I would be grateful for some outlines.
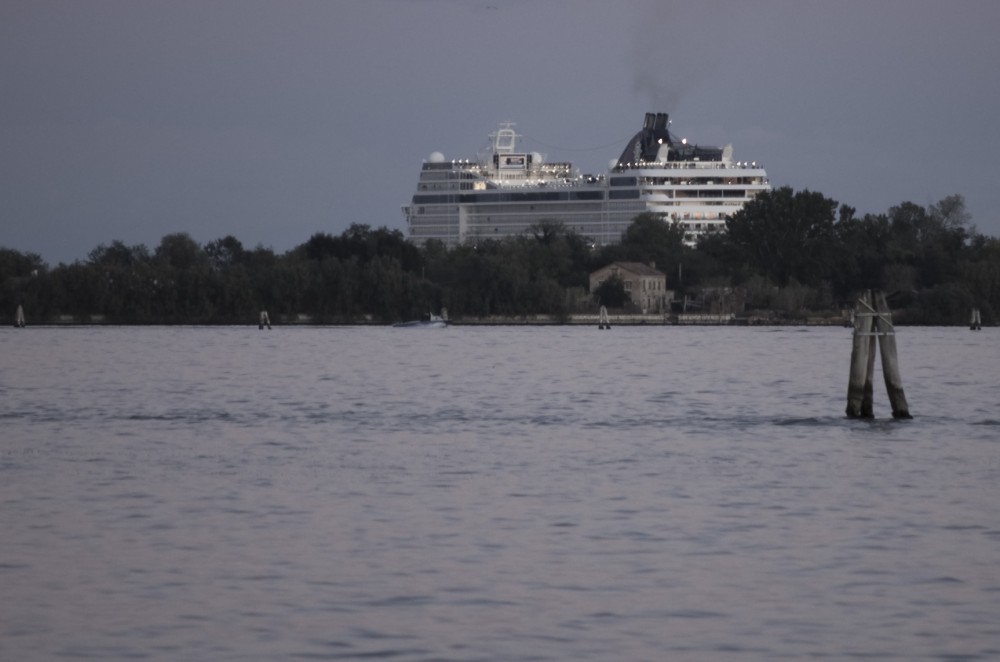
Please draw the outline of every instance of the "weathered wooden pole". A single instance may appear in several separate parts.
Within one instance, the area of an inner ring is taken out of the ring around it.
[[[863,418],[871,419],[874,418],[873,400],[873,385],[875,358],[877,349],[875,325],[873,321],[870,327],[871,330],[868,337],[868,348],[866,372],[864,388],[864,397],[862,403],[861,413]]]
[[[602,330],[611,328],[609,316],[606,307],[602,305],[599,312],[599,329]]]
[[[872,334],[873,318],[870,292],[866,290],[860,297],[858,309],[854,316],[853,341],[846,413],[849,418],[873,418],[872,394],[873,390],[871,376],[874,361],[875,339]]]
[[[875,318],[875,326],[880,347],[883,375],[892,411],[893,418],[911,419],[902,383],[897,355],[896,339],[890,311],[884,293],[880,291],[873,291],[875,306],[878,314]]]
[[[265,326],[270,330],[271,329],[271,325],[268,314],[266,310],[261,310],[259,318],[259,330],[263,330]]]
[[[898,361],[894,330],[888,305],[884,293],[878,290],[864,291],[859,299],[855,319],[851,369],[846,414],[852,418],[873,418],[873,377],[877,338],[879,351],[882,358],[882,370],[894,418],[911,418],[902,385]]]
[[[979,308],[973,308],[971,313],[970,330],[981,330],[981,314]]]

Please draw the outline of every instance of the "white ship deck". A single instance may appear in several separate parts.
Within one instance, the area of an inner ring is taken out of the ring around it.
[[[541,154],[515,151],[518,137],[508,123],[491,136],[491,151],[476,160],[447,161],[438,151],[425,160],[412,202],[403,208],[411,240],[419,245],[435,239],[449,246],[520,235],[542,221],[561,222],[568,229],[589,238],[596,244],[617,243],[636,215],[646,212],[662,215],[664,221],[678,224],[685,230],[685,240],[692,245],[703,235],[724,230],[726,219],[769,185],[765,169],[755,162],[732,161],[732,148],[703,147],[676,140],[667,129],[667,115],[648,113],[643,128],[633,138],[609,171],[599,176],[583,175],[569,162],[546,163]]]

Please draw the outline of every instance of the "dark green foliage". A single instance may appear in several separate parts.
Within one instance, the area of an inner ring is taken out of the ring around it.
[[[834,265],[834,214],[838,203],[817,193],[806,191],[795,193],[788,186],[762,193],[727,220],[728,240],[741,252],[743,259],[750,268],[771,278],[780,286],[786,286],[793,279],[803,284],[815,287],[828,277]]]
[[[558,222],[540,222],[523,236],[448,249],[435,240],[418,250],[399,231],[354,224],[339,236],[318,233],[282,256],[261,245],[249,250],[231,235],[200,246],[186,233],[167,234],[154,250],[115,241],[92,250],[85,261],[48,269],[38,255],[0,248],[0,319],[10,324],[17,306],[23,304],[29,324],[68,318],[84,322],[99,319],[113,323],[158,323],[255,324],[260,310],[267,310],[275,322],[304,319],[319,323],[384,322],[412,319],[447,307],[452,318],[548,314],[559,319],[572,312],[593,312],[597,304],[619,309],[627,300],[622,282],[610,279],[588,298],[589,273],[614,261],[654,263],[679,297],[725,287],[740,291],[746,309],[768,309],[792,320],[813,312],[851,305],[855,292],[870,288],[885,289],[901,323],[966,324],[971,307],[980,307],[985,324],[995,324],[1000,310],[1000,239],[980,235],[970,227],[962,196],[950,196],[925,208],[906,201],[882,214],[856,217],[853,209],[813,192],[783,188],[762,194],[727,221],[728,232],[704,237],[696,249],[683,245],[683,230],[652,214],[638,215],[618,245],[596,248]]]
[[[609,308],[623,308],[630,299],[628,294],[625,289],[624,284],[620,277],[613,274],[605,280],[592,292],[598,303]]]
[[[233,267],[241,264],[245,264],[247,254],[241,242],[233,236],[229,235],[224,238],[215,240],[208,243],[204,249],[211,265],[217,269],[224,269]]]
[[[975,306],[975,300],[971,293],[961,283],[949,282],[935,285],[918,293],[913,304],[905,310],[906,317],[911,317],[919,323],[931,325],[944,325],[968,322],[971,309]]]
[[[31,253],[23,254],[17,251],[0,247],[0,320],[12,325],[18,305],[23,306],[30,324],[32,319],[49,315],[48,303],[50,299],[51,284],[47,276],[46,266],[38,255]]]
[[[391,257],[399,261],[401,268],[407,271],[419,271],[422,261],[419,249],[405,239],[401,231],[382,228],[372,230],[368,225],[352,224],[343,234],[337,237],[322,233],[315,234],[304,244],[293,251],[300,257],[319,262],[331,258],[343,260],[355,258],[364,264],[378,257]]]
[[[887,289],[887,276],[885,267],[889,262],[888,255],[889,247],[892,237],[891,227],[886,216],[867,216],[863,219],[855,219],[851,209],[849,214],[842,213],[840,222],[835,226],[835,242],[831,248],[833,253],[834,267],[829,273],[829,278],[836,297],[840,299],[847,299],[855,292],[870,288]]]
[[[1000,303],[993,273],[1000,268],[1000,256],[990,246],[998,241],[977,234],[965,227],[969,219],[961,196],[950,196],[926,208],[907,202],[891,208],[887,213],[856,218],[852,207],[841,206],[835,220],[834,213],[837,203],[816,193],[782,188],[761,195],[726,222],[730,232],[699,245],[699,249],[710,254],[735,286],[748,281],[752,273],[765,277],[783,289],[797,283],[815,291],[811,307],[853,306],[852,297],[861,289],[876,288],[887,290],[893,307],[904,311],[900,321],[925,324],[965,324],[971,307],[977,306],[991,315]]]

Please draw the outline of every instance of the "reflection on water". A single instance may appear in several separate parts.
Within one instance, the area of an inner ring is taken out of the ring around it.
[[[989,659],[1000,657],[1000,396],[998,330],[901,329],[897,342],[913,421],[891,421],[884,391],[876,390],[876,422],[844,419],[851,336],[845,329],[615,328],[457,328],[426,330],[375,328],[276,328],[269,333],[250,328],[35,328],[0,332],[0,659],[105,659],[693,660],[790,658]]]

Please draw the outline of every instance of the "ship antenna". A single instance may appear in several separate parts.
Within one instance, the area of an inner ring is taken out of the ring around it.
[[[521,137],[512,128],[516,125],[512,122],[507,121],[502,123],[496,133],[490,135],[492,142],[493,151],[498,154],[507,153],[511,153],[515,151],[517,139]]]

